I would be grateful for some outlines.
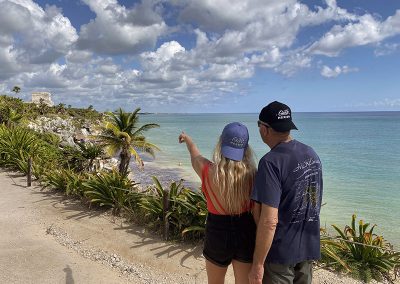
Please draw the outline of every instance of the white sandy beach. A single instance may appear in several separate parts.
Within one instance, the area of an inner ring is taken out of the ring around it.
[[[1,229],[0,240],[0,283],[159,283],[206,283],[206,276],[204,260],[201,254],[202,244],[196,246],[178,243],[166,243],[158,237],[146,232],[140,227],[126,223],[120,218],[111,217],[108,213],[95,210],[90,210],[79,201],[71,199],[53,191],[41,190],[37,185],[27,189],[25,176],[0,169],[0,225]],[[362,283],[321,269],[315,269],[315,283]],[[234,283],[232,270],[229,268],[226,283]]]

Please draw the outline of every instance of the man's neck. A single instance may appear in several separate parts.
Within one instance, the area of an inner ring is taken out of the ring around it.
[[[287,143],[293,140],[293,139],[289,134],[288,136],[282,137],[278,137],[269,143],[268,146],[272,149],[278,145],[282,143]]]

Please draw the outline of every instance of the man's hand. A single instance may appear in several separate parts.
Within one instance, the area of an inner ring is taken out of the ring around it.
[[[249,284],[262,284],[262,282],[264,271],[264,267],[263,265],[259,265],[253,264],[250,272],[248,278],[249,276]]]

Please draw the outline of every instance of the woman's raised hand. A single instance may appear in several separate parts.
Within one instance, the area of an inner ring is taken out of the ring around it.
[[[186,132],[181,131],[183,132],[179,135],[178,139],[179,143],[187,142],[186,141],[187,137],[189,137],[184,133]]]

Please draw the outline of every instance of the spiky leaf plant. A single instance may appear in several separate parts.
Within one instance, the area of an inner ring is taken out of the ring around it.
[[[207,213],[206,205],[204,197],[201,192],[193,191],[184,187],[181,180],[178,182],[174,181],[170,183],[168,188],[164,189],[157,177],[152,177],[154,185],[149,190],[149,194],[144,195],[140,200],[139,206],[144,210],[146,217],[153,221],[156,226],[160,226],[163,219],[163,202],[164,194],[168,194],[169,206],[168,212],[166,216],[169,223],[171,236],[174,237],[189,235],[193,238],[197,238],[203,235],[205,225],[205,221]]]
[[[32,130],[20,127],[7,128],[3,125],[0,125],[0,165],[6,167],[20,171],[24,173],[28,173],[28,159],[32,157],[34,169],[40,167],[43,169],[50,168],[59,162],[59,150],[54,146],[39,138],[37,133]],[[40,172],[34,170],[34,174],[38,179],[40,176]]]
[[[112,212],[114,215],[118,215],[123,207],[127,205],[130,200],[139,194],[137,188],[138,184],[130,180],[126,175],[122,175],[117,171],[104,172],[104,171],[91,176],[90,178],[83,183],[83,187],[84,193],[91,203],[106,207],[112,208]]]
[[[373,233],[376,224],[369,228],[370,224],[364,223],[362,219],[358,223],[358,229],[356,226],[356,215],[352,215],[351,226],[346,225],[343,230],[333,224],[333,227],[338,234],[337,238],[322,238],[321,244],[323,260],[330,266],[340,270],[344,270],[363,281],[368,282],[373,278],[379,281],[383,278],[390,280],[390,275],[396,268],[400,266],[400,253],[392,251],[392,246],[384,238]]]
[[[43,178],[43,183],[44,187],[48,187],[65,192],[66,195],[74,195],[82,197],[83,196],[82,183],[87,179],[87,175],[83,173],[77,173],[70,169],[56,169],[45,172]]]

